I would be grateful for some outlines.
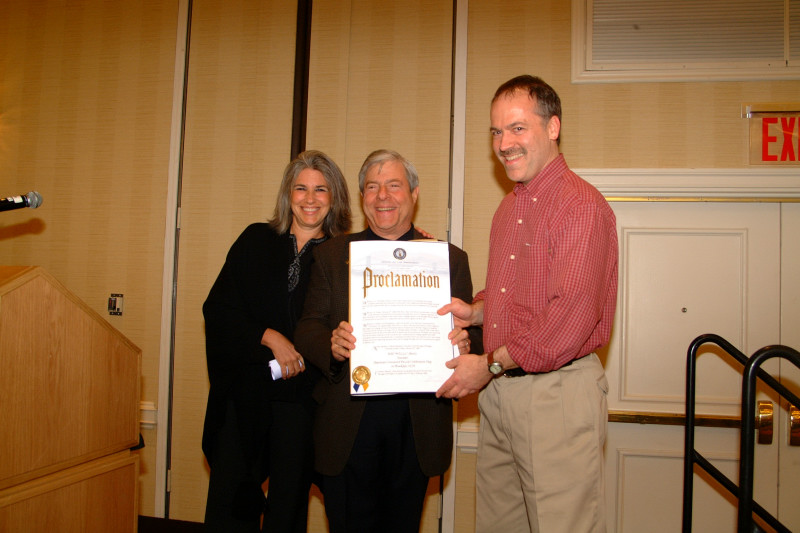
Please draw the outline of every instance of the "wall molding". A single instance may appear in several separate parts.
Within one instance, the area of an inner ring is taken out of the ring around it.
[[[580,176],[592,184],[611,201],[778,201],[793,202],[800,201],[800,173],[797,166],[787,167],[758,167],[721,169],[699,168],[643,169],[572,169]]]
[[[156,407],[154,402],[142,401],[140,404],[140,427],[143,429],[153,429],[157,427],[158,410]]]
[[[459,425],[456,437],[456,447],[460,452],[473,454],[477,453],[478,435],[479,426],[475,423],[463,423]]]

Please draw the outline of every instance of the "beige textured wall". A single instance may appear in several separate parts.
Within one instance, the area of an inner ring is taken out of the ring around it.
[[[477,457],[475,453],[468,453],[457,451],[456,456],[458,474],[455,498],[455,514],[454,531],[461,533],[474,531],[475,525],[475,480],[476,461]]]
[[[39,264],[142,349],[142,400],[156,401],[157,396],[164,220],[177,9],[176,3],[142,0],[119,2],[33,0],[5,0],[0,3],[0,180],[5,196],[37,190],[44,198],[42,207],[2,213],[0,220],[0,264]],[[155,431],[144,433],[147,447],[140,452],[142,468],[140,504],[143,512],[152,514],[155,459]],[[107,315],[107,299],[112,292],[125,294],[124,315],[115,318]]]
[[[295,29],[296,12],[294,3],[278,0],[261,1],[239,0],[229,1],[201,0],[193,3],[187,89],[187,110],[181,202],[181,230],[178,269],[174,376],[172,473],[170,518],[193,521],[203,521],[208,480],[208,469],[200,446],[208,391],[202,305],[232,243],[250,222],[265,221],[272,216],[277,188],[290,155]]]
[[[374,2],[367,0],[319,0],[314,2],[308,114],[308,147],[323,150],[338,162],[348,180],[353,201],[354,232],[365,227],[358,194],[357,175],[363,160],[373,149],[386,148],[397,150],[413,162],[420,175],[420,191],[415,223],[441,238],[446,239],[449,186],[449,160],[452,18],[452,4],[447,2],[426,2],[422,0]]]

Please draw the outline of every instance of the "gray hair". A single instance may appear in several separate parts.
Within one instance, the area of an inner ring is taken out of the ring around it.
[[[330,190],[331,198],[331,207],[323,222],[322,229],[324,234],[331,237],[345,233],[351,228],[351,213],[349,193],[345,179],[338,165],[328,156],[322,152],[314,150],[308,150],[301,153],[286,166],[279,190],[273,217],[268,223],[280,234],[288,232],[291,227],[293,216],[291,209],[291,198],[292,190],[300,173],[306,169],[312,169],[321,172]]]
[[[381,166],[387,162],[392,161],[396,161],[403,165],[409,186],[412,191],[419,186],[419,177],[416,169],[411,162],[396,151],[385,149],[380,149],[374,151],[367,156],[359,172],[359,190],[363,195],[365,181],[367,172],[374,166],[378,165]]]

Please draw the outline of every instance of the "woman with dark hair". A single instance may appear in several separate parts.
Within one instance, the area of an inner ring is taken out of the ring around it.
[[[313,411],[312,388],[319,375],[294,348],[293,333],[302,310],[312,262],[312,248],[329,237],[348,232],[351,222],[350,203],[346,182],[337,164],[320,151],[305,151],[287,165],[282,179],[273,217],[268,223],[251,223],[235,241],[203,307],[206,329],[206,350],[210,387],[202,445],[211,471],[205,518],[207,531],[262,531],[273,532],[306,532],[308,496],[313,470],[311,427]],[[268,479],[269,483],[266,500],[261,486]]]

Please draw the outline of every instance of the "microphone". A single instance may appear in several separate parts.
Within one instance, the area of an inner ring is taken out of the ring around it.
[[[6,211],[23,208],[25,207],[36,208],[40,206],[42,202],[42,197],[37,191],[31,191],[25,195],[9,197],[0,199],[0,211]]]

